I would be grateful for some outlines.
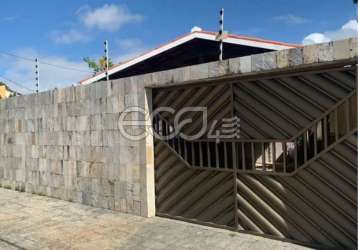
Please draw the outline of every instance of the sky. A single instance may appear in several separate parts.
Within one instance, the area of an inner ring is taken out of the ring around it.
[[[357,10],[352,0],[330,0],[326,1],[312,0],[277,0],[273,1],[251,0],[224,0],[220,1],[188,0],[127,0],[115,1],[89,0],[85,1],[75,0],[38,0],[34,1],[2,0],[0,11],[0,80],[8,83],[10,87],[22,93],[32,92],[35,88],[35,73],[34,58],[38,57],[40,62],[40,91],[44,90],[72,85],[91,74],[87,66],[83,61],[84,57],[99,58],[103,53],[103,41],[108,39],[110,55],[115,64],[166,43],[190,31],[192,27],[198,26],[205,30],[218,31],[219,9],[225,8],[225,29],[231,33],[258,37],[286,42],[304,44],[316,43],[356,36],[358,32],[358,25],[356,21]]]

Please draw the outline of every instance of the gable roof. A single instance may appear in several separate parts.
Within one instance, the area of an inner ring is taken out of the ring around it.
[[[142,54],[134,58],[113,66],[108,71],[109,75],[111,75],[134,65],[157,55],[194,39],[202,39],[212,41],[216,41],[217,34],[216,32],[202,31],[194,31],[178,38],[166,44],[156,48],[152,50]],[[301,47],[301,45],[287,43],[246,36],[236,35],[232,34],[228,34],[225,39],[223,43],[241,45],[260,48],[274,50],[279,50],[293,48],[297,47]],[[80,84],[89,84],[100,80],[106,77],[105,72],[104,70],[89,78],[80,81]]]

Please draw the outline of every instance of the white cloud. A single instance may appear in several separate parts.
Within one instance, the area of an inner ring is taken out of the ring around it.
[[[145,49],[140,49],[142,50],[136,50],[134,51],[121,54],[117,54],[114,58],[113,56],[113,62],[117,63],[121,63],[134,58],[140,55],[146,51]]]
[[[111,31],[115,31],[119,29],[124,25],[128,23],[139,22],[144,18],[140,15],[131,13],[127,7],[119,5],[110,4],[106,4],[100,8],[94,9],[89,8],[91,7],[85,6],[81,7],[77,13],[80,17],[81,21],[89,28],[96,28],[100,30]]]
[[[118,63],[132,59],[145,52],[148,50],[147,48],[144,44],[140,39],[133,38],[130,38],[126,39],[116,40],[116,44],[119,48],[120,52],[115,53],[115,55],[113,58],[113,62]]]
[[[89,39],[89,37],[81,32],[71,29],[73,30],[65,31],[53,31],[50,35],[51,39],[56,43],[61,44],[72,44],[72,43],[88,41]]]
[[[18,19],[18,16],[6,16],[1,18],[0,17],[0,22],[10,22],[14,21]]]
[[[358,24],[356,20],[352,19],[343,25],[340,29],[331,31],[327,31],[322,33],[314,33],[310,34],[304,38],[302,42],[304,45],[317,43],[328,42],[330,41],[343,39],[351,37],[357,37],[358,35]]]
[[[139,39],[121,39],[123,40],[118,40],[117,42],[120,48],[124,50],[129,50],[141,48],[143,45],[142,41]]]
[[[291,14],[287,14],[285,15],[277,16],[273,18],[273,20],[278,21],[285,22],[283,23],[290,24],[301,24],[308,23],[309,21],[308,19],[298,16]]]
[[[58,88],[72,85],[77,83],[86,77],[91,75],[85,63],[79,60],[77,61],[70,60],[61,56],[55,56],[43,55],[32,49],[20,49],[13,52],[16,54],[28,58],[32,58],[39,57],[40,87],[40,91],[51,89],[58,87]],[[8,79],[10,79],[28,88],[33,89],[35,88],[35,73],[34,62],[23,60],[13,60],[14,58],[10,60],[6,57],[7,60],[1,60],[0,68],[2,68],[2,75]],[[26,90],[13,85],[10,86],[21,93],[27,93],[30,92]],[[50,64],[59,65],[65,68],[72,68],[80,71],[64,69],[44,64],[45,62]]]

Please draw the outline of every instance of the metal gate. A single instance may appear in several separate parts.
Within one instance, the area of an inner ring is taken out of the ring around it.
[[[155,144],[156,207],[158,215],[263,235],[328,248],[355,248],[357,241],[357,103],[355,67],[345,67],[337,65],[327,68],[313,68],[300,72],[284,72],[272,76],[268,75],[225,79],[189,86],[153,90],[153,108],[170,107],[176,112],[159,112],[154,118],[154,129],[158,135]],[[185,107],[206,107],[208,127],[200,137],[193,140],[187,138],[201,131],[204,121],[197,112],[187,112],[180,119],[190,118],[191,122],[182,126],[179,134],[173,135],[177,114]],[[237,117],[239,124],[235,131],[239,134],[239,138],[219,138],[212,135],[212,131],[216,131],[225,126],[225,121],[236,121]]]

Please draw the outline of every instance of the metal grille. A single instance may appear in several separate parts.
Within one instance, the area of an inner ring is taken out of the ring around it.
[[[225,141],[217,142],[214,140],[203,139],[195,141],[188,141],[183,139],[178,135],[172,138],[169,137],[173,125],[159,115],[154,118],[154,130],[163,138],[168,138],[163,140],[166,143],[185,161],[191,166],[197,168],[213,168],[219,170],[245,172],[252,173],[265,171],[268,174],[291,174],[300,168],[305,166],[309,161],[314,160],[322,152],[348,134],[354,132],[357,126],[357,121],[356,117],[357,111],[357,97],[355,90],[327,111],[296,135],[292,138],[285,140],[268,140],[258,139],[254,140],[246,139],[238,141]]]

